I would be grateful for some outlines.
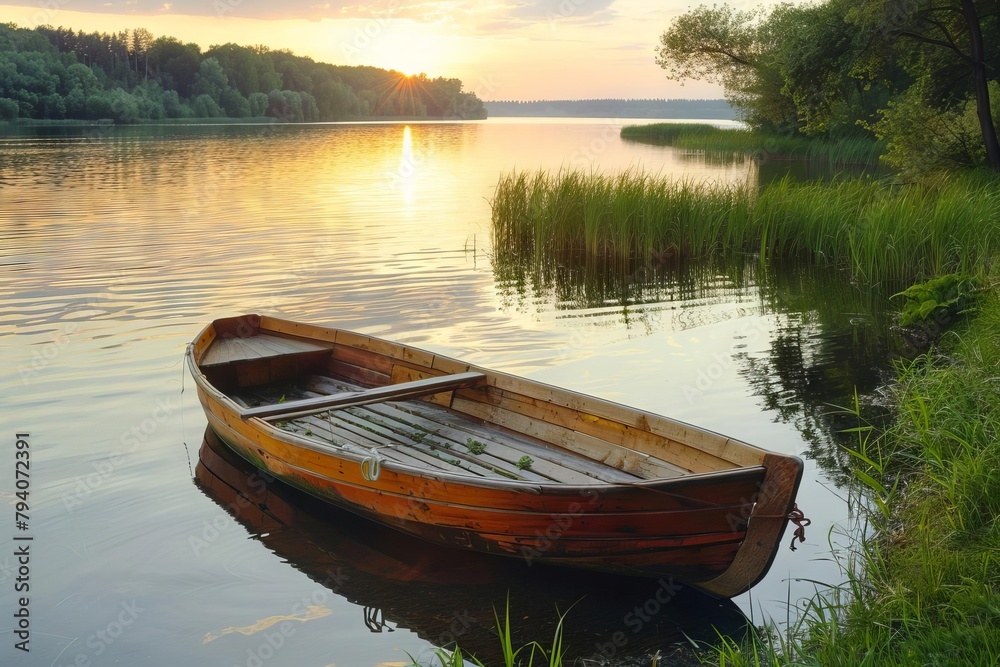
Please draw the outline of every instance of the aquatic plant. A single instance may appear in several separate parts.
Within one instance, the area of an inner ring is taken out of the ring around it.
[[[753,156],[757,159],[805,160],[844,165],[877,165],[885,147],[881,142],[862,137],[847,137],[839,139],[826,139],[787,133],[780,134],[733,128],[721,128],[706,124],[684,123],[656,123],[645,125],[632,125],[623,127],[619,135],[624,139],[674,146],[683,149],[699,151],[720,156],[731,155]]]
[[[856,282],[872,284],[887,280],[910,281],[953,272],[982,275],[991,271],[1000,255],[1000,241],[995,222],[1000,219],[1000,192],[994,176],[973,174],[932,183],[898,185],[866,179],[821,183],[794,183],[786,178],[759,189],[747,183],[723,185],[699,184],[629,170],[615,175],[569,171],[514,172],[502,175],[491,202],[493,245],[498,256],[510,254],[571,264],[585,258],[606,260],[708,258],[752,253],[764,260],[800,259],[847,268]]]

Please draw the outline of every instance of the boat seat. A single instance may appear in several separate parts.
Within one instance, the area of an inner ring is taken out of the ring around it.
[[[478,372],[465,372],[388,385],[361,391],[354,391],[290,401],[283,403],[259,406],[242,410],[240,416],[245,420],[254,417],[265,419],[279,417],[286,419],[336,408],[343,408],[385,401],[415,398],[478,385],[486,382],[486,375]]]
[[[291,355],[331,350],[334,344],[267,334],[259,334],[251,337],[216,338],[206,352],[200,364],[204,368],[242,361],[254,361]]]

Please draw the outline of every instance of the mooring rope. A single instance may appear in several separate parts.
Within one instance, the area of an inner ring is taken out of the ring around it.
[[[796,539],[802,544],[805,540],[805,528],[811,524],[811,520],[805,517],[803,512],[797,506],[797,504],[793,504],[793,510],[787,515],[787,519],[797,526],[790,544],[790,550],[796,551],[795,543]]]

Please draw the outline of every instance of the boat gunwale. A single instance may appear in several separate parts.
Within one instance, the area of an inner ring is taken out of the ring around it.
[[[497,378],[514,383],[526,383],[555,394],[563,394],[598,408],[604,407],[609,408],[608,412],[624,411],[640,418],[640,422],[664,421],[694,434],[715,438],[725,446],[732,445],[756,456],[760,460],[755,464],[743,465],[712,453],[688,441],[676,439],[680,444],[693,450],[724,460],[735,468],[750,467],[763,464],[764,457],[770,455],[797,457],[766,449],[712,430],[671,417],[626,405],[618,402],[482,366],[410,345],[335,327],[323,327],[265,315],[247,314],[229,318],[217,318],[203,328],[193,345],[202,340],[210,330],[214,332],[218,322],[254,317],[258,320],[257,331],[267,331],[283,336],[308,340],[319,340],[334,345],[369,351],[350,342],[339,342],[339,334],[366,339],[386,346],[414,352],[450,364],[456,364],[466,367],[468,371],[481,372],[487,376],[486,385],[504,391],[511,391],[497,386]],[[591,411],[559,401],[525,395],[529,398],[613,421],[627,428],[633,428],[655,436],[671,439],[648,428],[644,428],[601,414],[602,410]],[[329,338],[295,334],[265,326],[265,320],[294,328],[307,327],[329,332]],[[405,356],[397,357],[385,354],[391,358],[413,364]],[[718,471],[707,471],[703,473],[688,472],[686,476],[709,473]],[[215,336],[203,344],[206,351]],[[438,370],[431,364],[427,370]],[[200,362],[196,363],[200,373]],[[640,454],[636,449],[625,446]]]
[[[623,489],[637,487],[653,492],[675,487],[681,487],[706,481],[761,474],[767,470],[762,466],[748,466],[698,473],[689,473],[676,477],[661,477],[618,483],[604,482],[595,478],[594,484],[573,484],[554,482],[542,483],[524,480],[497,479],[414,466],[388,459],[383,459],[381,469],[436,481],[447,481],[471,486],[500,490],[507,489],[523,491],[530,490],[537,494],[558,490],[569,493],[582,492],[596,488],[608,489],[617,488]],[[287,444],[303,447],[319,454],[360,464],[370,455],[351,449],[343,448],[281,429],[258,417],[253,417],[243,422]],[[228,411],[239,421],[242,408],[226,394],[214,386],[197,367],[192,355],[188,353],[188,364],[196,383],[222,407]]]

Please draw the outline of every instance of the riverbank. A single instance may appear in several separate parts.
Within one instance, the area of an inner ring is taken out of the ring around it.
[[[145,120],[133,123],[117,123],[110,119],[92,120],[70,119],[21,119],[10,121],[0,121],[0,129],[7,128],[85,127],[123,127],[169,125],[252,125],[271,124],[294,125],[311,125],[333,123],[358,123],[362,122],[381,123],[430,122],[458,121],[462,119],[439,116],[435,117],[421,116],[356,116],[346,117],[340,120],[317,123],[313,122],[287,121],[268,116],[235,118],[231,117],[167,118]]]
[[[846,583],[803,603],[801,621],[781,639],[777,630],[753,646],[726,645],[718,651],[718,665],[815,664],[834,666],[989,665],[1000,664],[1000,442],[1000,383],[996,380],[1000,361],[1000,299],[995,291],[983,297],[978,317],[945,333],[937,350],[901,367],[894,391],[896,422],[878,438],[863,430],[859,433],[857,478],[870,502],[867,518],[871,529],[849,554],[842,554]]]
[[[686,123],[656,123],[647,125],[632,125],[623,127],[620,134],[623,139],[671,146],[682,149],[701,151],[713,154],[728,154],[751,155],[759,159],[804,160],[837,165],[877,165],[885,147],[881,143],[860,137],[831,140],[807,137],[795,134],[769,134],[745,129],[721,128],[706,124]]]

